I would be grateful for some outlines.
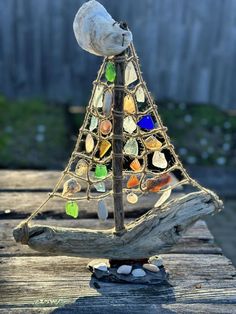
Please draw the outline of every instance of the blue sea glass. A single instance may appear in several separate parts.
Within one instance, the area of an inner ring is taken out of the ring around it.
[[[150,130],[154,129],[155,125],[151,115],[147,115],[145,116],[144,116],[139,120],[137,124],[138,124],[139,127],[143,129]]]

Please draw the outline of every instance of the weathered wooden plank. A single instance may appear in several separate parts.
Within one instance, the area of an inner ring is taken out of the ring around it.
[[[178,253],[201,254],[201,253],[208,254],[221,254],[221,250],[214,242],[213,238],[206,225],[204,221],[198,221],[187,231],[179,241],[170,251],[170,253]],[[47,254],[36,252],[32,250],[27,246],[16,243],[12,235],[13,228],[14,228],[19,224],[20,220],[0,220],[0,256],[43,256],[47,256]],[[50,219],[42,222],[46,225],[52,225],[57,226],[86,228],[97,229],[108,229],[113,227],[113,220],[109,219],[106,223],[101,224],[98,219],[62,220],[56,220]],[[130,220],[126,220],[126,223],[131,221]]]
[[[36,314],[47,314],[51,313],[60,314],[76,314],[80,313],[93,314],[106,314],[110,313],[117,314],[141,314],[168,314],[172,313],[181,314],[185,313],[192,314],[206,313],[213,314],[235,314],[235,304],[218,304],[212,303],[204,304],[200,303],[188,304],[166,304],[164,301],[163,304],[157,304],[155,303],[142,305],[144,304],[119,304],[97,305],[81,306],[75,302],[71,304],[65,304],[63,307],[63,302],[56,302],[51,308],[51,303],[49,299],[48,303],[48,307],[40,307],[40,300],[38,307],[28,307],[0,309],[0,314],[23,314],[27,313]]]
[[[51,191],[56,183],[60,176],[61,171],[52,171],[22,170],[0,170],[0,190],[9,190],[13,191],[18,190],[46,190]]]
[[[34,211],[47,197],[47,193],[43,192],[37,192],[34,191],[30,192],[0,192],[0,217],[9,218],[13,218],[26,217]],[[126,199],[124,201],[125,209],[125,213],[126,217],[136,217],[142,214],[153,207],[158,198],[158,197],[154,192],[149,195],[144,195],[141,200],[137,203],[133,205],[128,203]],[[65,209],[65,200],[55,197],[49,201],[41,212],[40,217],[58,216],[66,218]],[[97,217],[97,200],[90,200],[89,202],[86,200],[79,200],[80,210],[80,218],[86,218]],[[112,217],[113,213],[112,197],[108,196],[105,200],[109,213],[109,216]]]
[[[1,275],[0,284],[1,300],[0,302],[1,306],[18,307],[37,305],[39,301],[41,306],[46,306],[50,304],[55,307],[56,302],[66,304],[74,302],[79,306],[90,306],[105,305],[113,303],[118,304],[162,304],[163,302],[178,303],[197,303],[236,304],[236,292],[235,269],[229,261],[224,256],[210,255],[169,254],[163,256],[166,265],[170,272],[170,277],[169,284],[160,287],[156,287],[137,285],[124,285],[120,284],[112,285],[108,283],[99,283],[100,289],[94,289],[89,272],[85,270],[85,266],[88,260],[68,257],[23,257],[1,258],[0,269]]]
[[[0,191],[30,191],[34,190],[39,191],[51,191],[56,183],[60,176],[61,171],[46,171],[24,170],[0,170]],[[221,195],[228,197],[235,197],[235,189],[234,189],[236,173],[235,169],[228,169],[217,167],[209,167],[193,166],[188,168],[190,175],[197,180],[203,185],[211,189],[217,191]]]

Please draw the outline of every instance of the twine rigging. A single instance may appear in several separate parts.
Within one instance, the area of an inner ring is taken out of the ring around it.
[[[147,88],[145,81],[143,80],[138,58],[133,44],[128,48],[131,56],[126,56],[116,57],[116,62],[124,62],[126,66],[130,61],[133,63],[138,79],[138,83],[133,89],[128,89],[128,86],[116,86],[115,88],[124,90],[125,95],[131,95],[135,104],[135,113],[124,113],[124,118],[130,115],[136,124],[141,117],[151,113],[154,117],[159,126],[153,130],[145,132],[137,128],[136,134],[128,134],[124,132],[122,137],[118,136],[117,138],[122,139],[124,143],[127,138],[131,138],[138,139],[142,145],[140,154],[137,156],[124,153],[120,156],[142,159],[143,165],[139,171],[135,171],[135,175],[140,175],[139,184],[137,188],[123,188],[123,193],[134,192],[139,193],[141,196],[147,192],[144,186],[146,175],[156,177],[169,173],[175,170],[180,170],[183,177],[180,181],[173,185],[166,188],[161,189],[157,194],[163,193],[171,187],[171,191],[181,185],[189,184],[210,195],[217,207],[221,207],[221,203],[214,193],[203,187],[196,181],[189,176],[186,170],[183,166],[170,141],[170,139],[166,133],[167,129],[163,124],[157,110],[157,107],[152,98]],[[94,98],[96,91],[98,85],[103,87],[102,98],[106,92],[114,89],[114,84],[109,83],[102,81],[102,78],[107,62],[113,60],[109,58],[104,58],[103,62],[98,72],[97,77],[93,84],[92,94],[87,108],[83,124],[78,135],[75,147],[66,166],[54,188],[42,204],[36,209],[32,213],[22,224],[24,233],[24,242],[27,243],[29,237],[27,225],[44,207],[51,198],[56,197],[72,201],[93,199],[98,201],[115,193],[111,190],[101,194],[95,193],[91,194],[91,186],[97,183],[103,182],[112,178],[112,173],[110,173],[104,178],[93,180],[90,170],[94,164],[105,164],[112,161],[112,152],[106,157],[99,159],[95,156],[98,150],[101,140],[106,140],[111,141],[114,135],[102,136],[99,126],[101,122],[107,119],[111,119],[111,113],[107,115],[101,114],[94,103]],[[159,151],[168,149],[174,159],[174,165],[162,170],[153,171],[148,168],[148,154],[153,152],[147,149],[144,139],[152,135],[160,135],[164,142]],[[57,192],[66,176],[73,177],[87,183],[87,187],[84,196],[74,197],[69,197]],[[92,153],[89,155],[80,150],[80,145],[83,140],[83,137],[88,134],[91,134],[96,143]],[[70,169],[78,158],[84,159],[88,164],[86,171],[86,178],[79,176]],[[139,111],[138,104],[135,95],[139,87],[142,87],[148,107],[147,110]],[[89,130],[88,125],[91,116],[97,117],[98,121],[97,134]],[[129,176],[134,173],[130,170],[123,170],[124,176]],[[122,113],[113,109],[116,115],[121,115]],[[124,178],[120,176],[120,181]]]

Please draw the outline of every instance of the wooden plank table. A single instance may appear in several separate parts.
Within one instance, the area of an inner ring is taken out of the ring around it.
[[[169,282],[161,286],[152,286],[121,284],[95,283],[85,266],[89,260],[75,257],[50,256],[33,251],[27,247],[15,243],[12,236],[12,228],[17,225],[22,217],[26,217],[30,211],[29,204],[32,210],[56,182],[59,172],[27,171],[0,171],[0,296],[0,313],[89,313],[115,313],[132,314],[141,313],[145,314],[164,313],[236,313],[236,272],[230,261],[222,254],[221,250],[216,244],[204,221],[199,221],[189,229],[180,241],[172,249],[169,253],[162,255],[170,274]],[[46,211],[50,218],[42,222],[46,224],[92,228],[106,228],[112,226],[112,218],[104,225],[99,224],[93,206],[89,206],[88,213],[84,212],[79,220],[64,219],[62,203],[56,203],[53,211]],[[135,216],[136,212],[132,214],[130,210],[130,217]],[[44,219],[46,214],[39,217]],[[57,221],[54,217],[61,217]]]

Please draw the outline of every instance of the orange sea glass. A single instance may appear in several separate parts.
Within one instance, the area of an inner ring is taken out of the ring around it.
[[[130,164],[130,168],[134,171],[140,171],[141,169],[141,165],[138,159],[136,157]]]
[[[168,184],[171,180],[171,176],[169,174],[165,174],[158,178],[148,179],[146,182],[147,190],[151,192],[159,192],[162,187]]]
[[[139,185],[139,180],[136,175],[132,175],[132,177],[131,175],[127,183],[127,188],[131,188],[135,187]]]
[[[130,95],[126,95],[124,98],[124,111],[127,113],[131,114],[136,112],[136,109],[134,100],[132,96]]]
[[[104,156],[111,146],[111,143],[109,141],[105,140],[103,140],[100,145],[99,152],[100,158],[102,158]]]
[[[149,136],[148,138],[144,140],[145,145],[147,149],[153,150],[157,150],[161,148],[162,144],[158,139],[153,136]]]

